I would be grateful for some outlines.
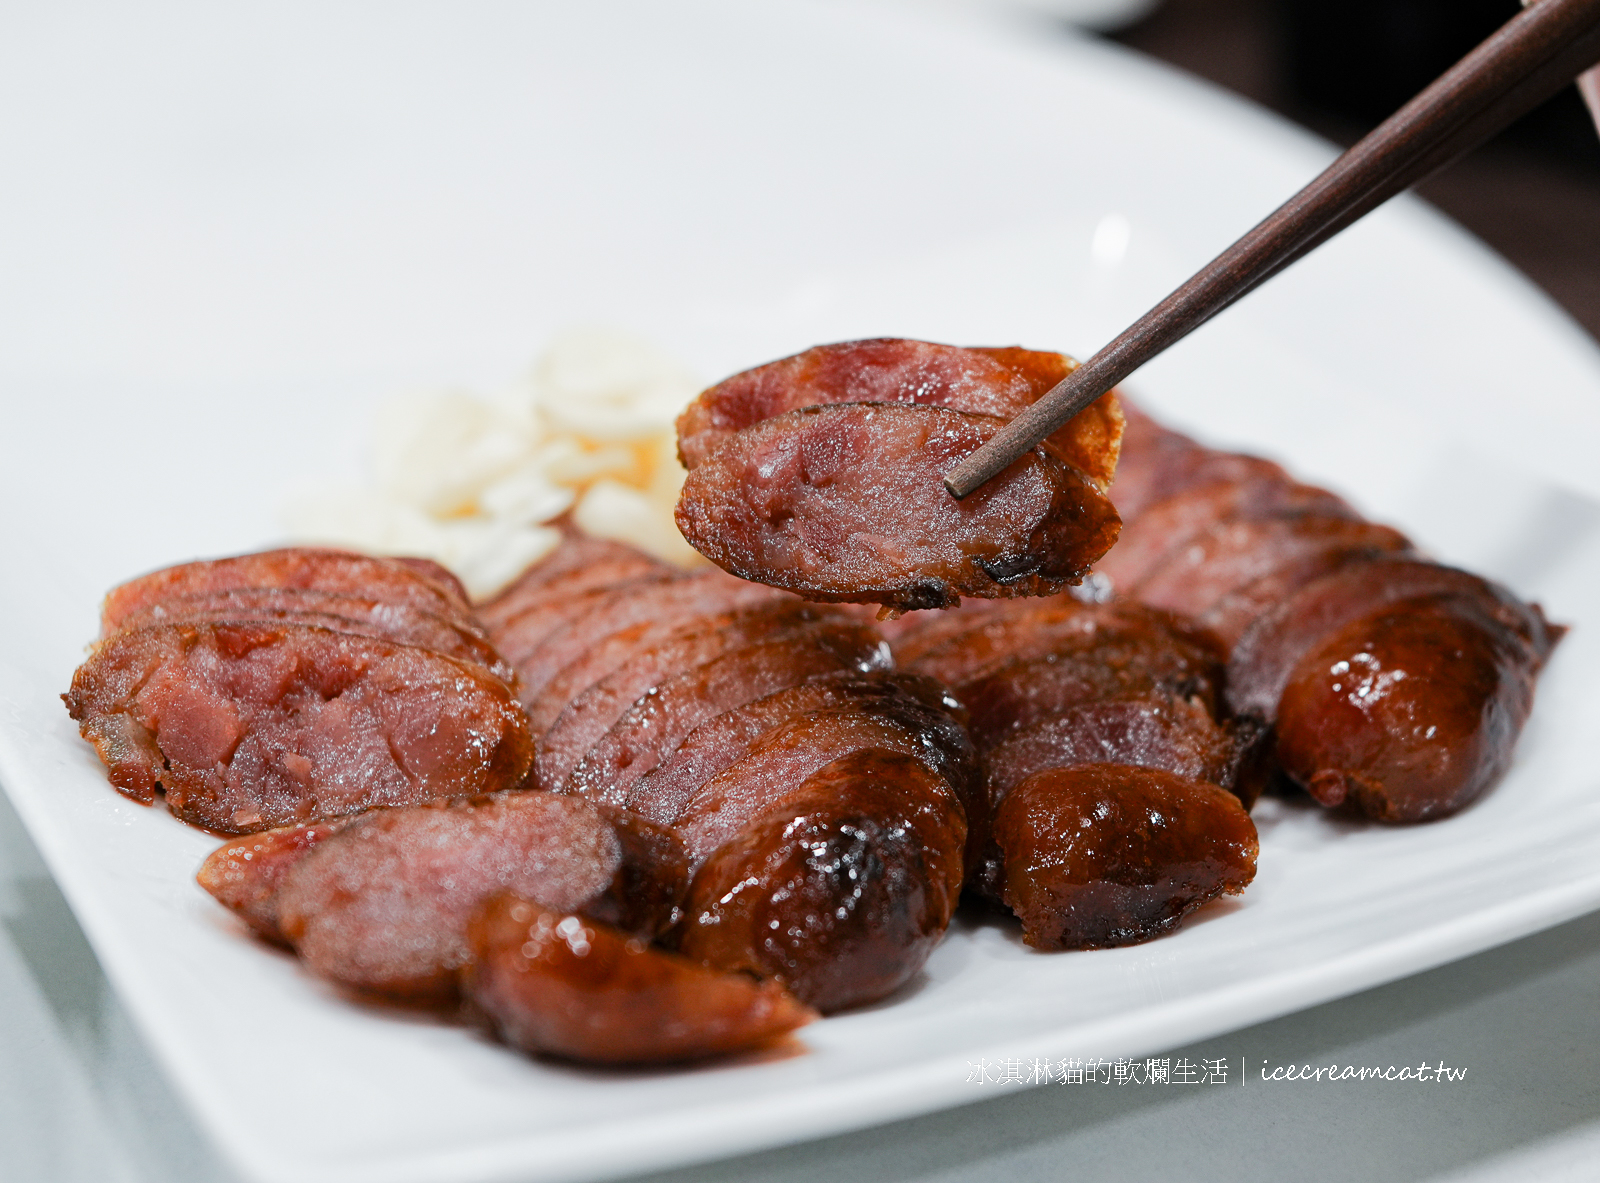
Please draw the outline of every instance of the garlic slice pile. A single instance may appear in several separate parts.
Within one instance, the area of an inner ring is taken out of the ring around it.
[[[557,337],[537,360],[527,381],[494,397],[447,391],[397,399],[383,410],[376,427],[372,484],[365,486],[323,484],[300,491],[286,507],[285,524],[294,541],[434,558],[455,572],[475,598],[489,597],[557,544],[561,533],[549,524],[570,510],[572,522],[589,534],[626,541],[662,559],[688,566],[704,561],[684,542],[673,521],[673,509],[685,475],[676,458],[674,418],[704,385],[675,360],[644,341],[615,331],[582,329]]]

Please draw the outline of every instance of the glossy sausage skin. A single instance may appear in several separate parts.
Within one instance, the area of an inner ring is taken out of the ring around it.
[[[548,787],[627,810],[669,831],[681,842],[701,895],[671,936],[684,954],[712,970],[748,973],[783,982],[804,1002],[828,1010],[872,1001],[916,973],[946,928],[966,857],[966,802],[978,794],[978,761],[950,699],[925,679],[884,675],[889,649],[865,616],[804,604],[787,595],[716,572],[663,576],[655,572],[578,594],[552,613],[537,591],[565,578],[540,579],[536,570],[520,580],[522,605],[504,618],[507,641],[539,719],[548,719],[539,774]],[[766,907],[799,933],[814,912],[818,933],[779,956],[769,945],[773,933],[747,924],[749,909]],[[721,895],[705,896],[719,869],[735,868],[743,886],[723,916]],[[562,622],[534,637],[523,626],[536,613]],[[829,801],[812,799],[826,765]],[[899,778],[893,789],[882,784],[885,759]]]
[[[994,836],[1005,863],[1005,900],[1022,922],[1027,944],[1050,950],[1110,947],[1144,941],[1175,928],[1188,913],[1222,894],[1238,894],[1254,877],[1258,843],[1255,828],[1237,798],[1216,786],[1153,769],[1111,764],[1093,764],[1043,771],[1023,781],[1006,797],[994,820]]]
[[[758,1048],[817,1017],[772,981],[760,982],[744,974],[720,972],[633,939],[608,925],[504,894],[487,903],[471,920],[466,936],[473,958],[463,973],[463,992],[506,1042],[529,1052],[601,1064],[650,1064],[695,1059]]]
[[[817,600],[875,602],[899,610],[951,607],[963,596],[1001,597],[1048,594],[1080,579],[1117,539],[1117,513],[1089,479],[1046,446],[1033,450],[984,487],[959,503],[943,488],[944,473],[997,433],[1005,421],[924,405],[851,403],[802,408],[760,422],[732,436],[690,472],[677,506],[677,522],[687,541],[724,570]]]
[[[831,620],[814,619],[791,628],[773,614],[761,614],[766,627],[743,633],[718,618],[691,638],[680,638],[680,644],[660,647],[667,652],[650,652],[596,683],[573,699],[544,736],[536,763],[536,776],[541,787],[560,789],[577,766],[625,715],[637,707],[660,707],[660,688],[678,669],[715,664],[726,670],[742,665],[735,653],[753,657],[757,651],[782,647],[815,660],[815,665],[802,659],[793,666],[865,672],[877,663],[880,640],[873,629],[836,613]]]
[[[1130,602],[1092,604],[1063,600],[1007,603],[961,620],[959,614],[909,629],[895,641],[896,652],[912,669],[941,677],[969,710],[971,733],[985,767],[983,799],[967,811],[976,852],[968,886],[992,900],[1009,902],[1007,858],[996,842],[995,821],[1018,785],[1043,772],[1109,764],[1128,766],[1130,779],[1147,774],[1158,787],[1167,774],[1214,783],[1231,791],[1247,810],[1267,779],[1265,727],[1257,718],[1222,716],[1223,663],[1221,653],[1207,637],[1170,614]],[[1034,897],[1030,927],[1047,929],[1045,897]],[[1045,830],[1034,837],[1041,847],[1061,836]],[[1165,852],[1177,859],[1181,846],[1170,846]],[[1010,841],[1021,841],[1015,820]]]
[[[669,675],[634,702],[586,752],[569,774],[561,790],[622,805],[634,800],[635,786],[664,763],[672,761],[687,738],[699,727],[762,697],[818,679],[844,674],[864,674],[883,667],[882,656],[875,651],[867,668],[825,646],[796,643],[801,637],[740,648],[701,665]],[[683,798],[700,785],[696,771],[665,792],[675,799]],[[658,799],[659,778],[642,799]]]
[[[560,622],[531,645],[525,645],[515,623],[504,632],[491,629],[491,635],[517,670],[523,704],[538,704],[546,687],[558,680],[573,663],[583,663],[605,639],[638,625],[649,625],[657,629],[684,626],[709,616],[793,600],[774,589],[742,581],[715,570],[703,570],[660,578],[647,577],[577,596],[562,612]],[[584,688],[569,683],[574,693]]]
[[[678,419],[679,457],[691,470],[711,456],[732,435],[763,420],[801,407],[842,403],[915,403],[1011,420],[1076,369],[1077,363],[1064,355],[1015,347],[965,348],[906,339],[871,339],[825,345],[737,374],[702,393]],[[1111,478],[1124,425],[1116,394],[1107,394],[1053,435],[1049,442],[1060,455],[1103,490]]]
[[[939,797],[960,802],[974,800],[978,768],[976,754],[963,730],[943,712],[911,696],[897,693],[873,702],[859,701],[790,720],[762,737],[742,759],[697,787],[685,801],[667,799],[649,777],[642,780],[628,802],[637,813],[675,828],[696,865],[768,810],[781,802],[826,765],[863,749],[894,751],[920,762],[933,776]]]
[[[1100,568],[1121,595],[1191,614],[1228,649],[1227,698],[1231,710],[1276,723],[1277,764],[1324,805],[1349,807],[1383,822],[1414,822],[1445,816],[1467,805],[1502,776],[1531,705],[1534,681],[1562,630],[1547,623],[1539,609],[1486,579],[1418,557],[1399,533],[1364,521],[1331,495],[1298,483],[1269,462],[1205,449],[1129,408],[1124,466],[1111,492],[1129,518],[1123,541]]]
[[[919,970],[948,926],[960,889],[967,824],[959,803],[937,775],[909,755],[878,749],[861,749],[826,765],[715,852],[698,871],[690,890],[679,948],[686,955],[723,969],[743,969],[781,982],[801,1000],[825,1012],[884,997]]]
[[[1276,716],[1278,762],[1286,772],[1328,807],[1346,806],[1383,822],[1416,822],[1446,816],[1476,799],[1502,776],[1531,709],[1535,679],[1561,631],[1548,625],[1536,606],[1523,604],[1503,588],[1456,569],[1402,558],[1380,558],[1349,565],[1308,583],[1257,619],[1243,635],[1230,662],[1230,694],[1240,706]]]
[[[1533,666],[1522,643],[1491,619],[1470,599],[1441,596],[1405,601],[1336,630],[1297,664],[1279,702],[1278,756],[1285,770],[1326,807],[1349,805],[1379,821],[1420,822],[1456,811],[1501,778],[1533,703]]]

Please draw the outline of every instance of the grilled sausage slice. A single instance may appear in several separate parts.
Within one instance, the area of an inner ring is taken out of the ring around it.
[[[1229,651],[1227,699],[1233,711],[1276,721],[1278,763],[1326,806],[1349,805],[1383,821],[1419,821],[1457,811],[1501,776],[1530,708],[1533,681],[1562,631],[1547,624],[1539,610],[1485,579],[1420,558],[1399,533],[1367,522],[1264,461],[1205,450],[1129,410],[1128,463],[1112,491],[1132,517],[1122,543],[1101,567],[1124,596],[1194,614]]]
[[[962,809],[944,780],[910,755],[881,749],[859,748],[813,771],[800,785],[760,811],[702,865],[691,887],[680,945],[683,954],[724,970],[743,969],[781,982],[800,999],[825,1013],[881,998],[903,984],[921,968],[948,925],[960,889],[966,830]]]
[[[115,588],[107,597],[102,610],[102,635],[108,636],[125,626],[127,618],[162,602],[189,595],[246,588],[303,588],[352,594],[432,612],[469,627],[478,627],[460,583],[432,562],[381,558],[341,551],[312,548],[287,548],[278,550],[179,565],[145,575]]]
[[[704,718],[663,756],[653,752],[644,771],[627,780],[619,769],[615,784],[627,795],[621,799],[639,806],[651,801],[665,816],[677,816],[699,788],[744,758],[759,741],[786,725],[834,709],[855,709],[870,713],[886,709],[895,698],[908,694],[952,721],[959,705],[929,679],[901,673],[884,676],[863,676],[859,671],[836,671],[773,692]],[[968,786],[955,785],[959,792]]]
[[[1134,604],[1082,604],[1064,598],[1044,602],[1007,605],[1004,611],[981,614],[965,628],[947,630],[939,620],[929,626],[932,638],[915,632],[895,644],[896,657],[908,668],[934,677],[971,705],[973,727],[985,737],[1000,725],[989,717],[1011,709],[1019,694],[1054,695],[1067,692],[1066,683],[1077,678],[1087,692],[1112,693],[1118,686],[1162,684],[1215,708],[1221,698],[1222,656],[1210,640],[1172,616]],[[1044,661],[1037,684],[1008,678],[1006,684],[967,693],[966,689],[1018,661]],[[1017,725],[1016,719],[1008,716],[1005,725]]]
[[[84,737],[96,746],[118,791],[148,804],[161,788],[172,813],[193,824],[224,833],[242,833],[441,797],[469,796],[517,785],[527,773],[533,755],[526,719],[505,683],[481,668],[422,649],[293,622],[171,624],[122,632],[100,643],[76,673],[65,700]]]
[[[732,435],[763,420],[807,406],[842,403],[915,403],[1011,419],[1075,370],[1077,363],[1064,355],[1018,348],[965,348],[905,339],[873,339],[826,345],[737,374],[702,393],[678,419],[679,456],[686,468],[693,469],[713,454]],[[1058,453],[1103,490],[1110,481],[1122,433],[1122,416],[1116,395],[1108,393],[1058,431],[1049,441]]]
[[[707,570],[660,580],[646,578],[582,594],[570,603],[560,626],[546,633],[533,648],[518,650],[507,644],[502,647],[517,670],[524,704],[537,702],[546,686],[570,664],[583,659],[602,639],[637,624],[650,623],[660,626],[676,626],[706,616],[774,602],[782,595],[768,587],[733,579],[719,571]]]
[[[578,799],[513,791],[453,803],[371,811],[326,834],[302,826],[273,832],[249,843],[231,843],[214,852],[200,871],[200,884],[267,936],[292,946],[312,973],[352,990],[414,1004],[439,1005],[456,998],[456,971],[468,961],[467,920],[483,902],[502,891],[514,891],[562,912],[583,912],[647,940],[674,921],[688,880],[680,846],[666,833],[637,818],[617,819]]]
[[[941,782],[942,793],[958,803],[974,790],[958,791],[956,785],[976,785],[978,772],[975,753],[964,731],[941,712],[911,695],[894,695],[879,704],[840,707],[797,718],[762,737],[743,758],[697,788],[685,803],[665,799],[654,786],[641,782],[629,805],[647,818],[670,825],[683,840],[693,866],[698,865],[829,762],[868,748],[901,753],[921,763]]]
[[[155,601],[122,616],[121,628],[132,629],[179,622],[278,621],[298,622],[429,649],[458,660],[476,663],[514,686],[515,672],[489,642],[486,630],[425,609],[346,592],[294,587],[228,589],[183,595]]]
[[[1004,860],[1005,900],[1022,921],[1025,942],[1040,949],[1077,949],[1124,945],[1150,939],[1177,926],[1185,915],[1218,895],[1239,893],[1253,879],[1258,846],[1256,830],[1236,797],[1215,786],[1153,768],[1094,764],[1038,772],[1012,789],[994,819],[994,837]]]
[[[746,974],[712,971],[690,960],[636,941],[607,924],[504,894],[487,903],[472,919],[466,936],[473,957],[463,976],[464,995],[489,1018],[503,1040],[528,1052],[604,1064],[653,1064],[735,1053],[764,1045],[817,1017],[774,982],[758,982]]]
[[[1279,714],[1279,700],[1294,670],[1311,650],[1351,623],[1405,601],[1440,595],[1464,598],[1478,605],[1486,619],[1524,646],[1532,672],[1536,672],[1561,632],[1548,626],[1537,606],[1524,604],[1505,588],[1467,572],[1403,555],[1347,565],[1307,584],[1251,623],[1229,657],[1227,698],[1235,711],[1257,713],[1270,720]]]
[[[679,660],[673,664],[682,671],[668,674],[657,665],[658,651],[647,652],[577,696],[542,739],[535,772],[540,787],[560,789],[579,764],[593,757],[601,762],[623,742],[632,752],[646,735],[655,739],[657,751],[668,734],[679,737],[707,712],[825,671],[846,670],[866,672],[882,662],[881,641],[870,627],[844,618],[822,619],[766,630],[766,639],[755,641],[759,633],[741,634],[730,627],[695,634],[734,646],[743,638],[752,642],[720,653],[687,637],[671,647],[680,658],[709,653],[708,661]],[[612,740],[612,730],[626,714],[630,720]]]
[[[1349,805],[1377,821],[1418,822],[1454,813],[1499,779],[1509,765],[1515,741],[1532,708],[1535,675],[1540,663],[1523,639],[1488,613],[1480,599],[1445,594],[1405,600],[1331,631],[1294,666],[1278,705],[1278,757],[1284,769],[1326,807]]]
[[[899,404],[837,404],[790,411],[740,431],[689,473],[675,515],[686,540],[724,570],[817,600],[875,602],[896,610],[951,607],[964,595],[999,598],[1049,594],[1080,578],[1114,543],[1120,523],[1115,511],[1089,479],[1046,446],[1031,451],[986,486],[959,503],[944,489],[943,478],[948,469],[995,435],[1004,421],[931,406]]]

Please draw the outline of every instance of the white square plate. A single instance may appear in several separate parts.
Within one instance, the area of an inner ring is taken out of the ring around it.
[[[725,1155],[963,1102],[969,1060],[1142,1054],[1307,1006],[1504,941],[1600,905],[1600,781],[1588,745],[1600,729],[1596,588],[1600,586],[1600,356],[1546,300],[1480,248],[1414,203],[1384,210],[1152,365],[1134,384],[1150,408],[1214,441],[1269,452],[1405,529],[1441,557],[1503,579],[1574,627],[1541,683],[1538,706],[1507,781],[1462,816],[1422,828],[1386,829],[1335,822],[1309,807],[1264,802],[1260,877],[1238,902],[1211,907],[1171,937],[1132,949],[1045,957],[1026,950],[1005,924],[963,921],[899,998],[804,1029],[804,1053],[669,1072],[606,1073],[529,1061],[457,1028],[349,1004],[248,938],[191,880],[214,840],[116,796],[58,703],[108,586],[156,565],[270,544],[283,492],[301,476],[357,465],[377,399],[411,384],[506,380],[553,328],[591,318],[645,330],[713,377],[826,339],[889,334],[1089,352],[1320,168],[1329,152],[1252,110],[1120,53],[1053,33],[1033,38],[856,6],[698,4],[168,8],[64,14],[39,8],[0,44],[0,129],[0,385],[7,403],[0,508],[0,776],[125,1002],[203,1125],[248,1179],[302,1182],[583,1179]]]

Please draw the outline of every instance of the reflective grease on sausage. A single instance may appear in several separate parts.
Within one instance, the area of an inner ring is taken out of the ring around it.
[[[1255,827],[1236,797],[1213,785],[1154,769],[1105,763],[1039,772],[1013,788],[994,818],[994,836],[1005,861],[1005,900],[1023,923],[1025,942],[1036,948],[1052,950],[1107,947],[1142,942],[1176,927],[1185,915],[1222,894],[1238,894],[1254,877],[1258,843]]]
[[[1533,701],[1533,668],[1520,641],[1492,621],[1471,600],[1442,596],[1404,602],[1338,629],[1296,665],[1279,706],[1278,756],[1285,770],[1326,807],[1348,804],[1382,822],[1418,822],[1452,813],[1474,799],[1503,774]]]
[[[687,956],[724,970],[742,969],[780,981],[801,1000],[825,1012],[878,999],[910,979],[945,933],[960,890],[967,827],[959,803],[943,780],[909,755],[865,748],[830,763],[713,854],[700,869],[691,887],[679,949]]]
[[[723,973],[632,938],[610,926],[504,894],[487,903],[473,917],[466,932],[473,959],[463,973],[462,993],[489,1018],[504,1041],[526,1051],[603,1064],[648,1064],[696,1059],[758,1048],[817,1017],[774,982],[760,982],[742,973]]]

